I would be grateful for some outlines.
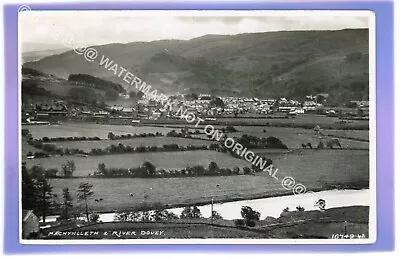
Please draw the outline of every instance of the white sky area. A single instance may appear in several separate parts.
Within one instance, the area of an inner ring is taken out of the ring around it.
[[[231,35],[243,33],[294,30],[336,30],[348,28],[368,28],[370,12],[330,11],[193,11],[24,11],[19,14],[20,36],[24,51],[60,48],[64,48],[62,39],[68,37],[77,42],[83,42],[88,45],[99,45],[111,43],[123,43],[141,41],[152,41],[166,39],[174,39],[187,40],[209,34],[216,34]],[[53,31],[62,32],[57,36]]]

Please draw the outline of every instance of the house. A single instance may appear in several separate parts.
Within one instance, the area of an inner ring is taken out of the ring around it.
[[[24,239],[28,239],[33,237],[39,234],[39,218],[34,214],[32,210],[23,210],[22,213],[22,238]]]
[[[45,114],[49,116],[53,115],[54,116],[66,116],[68,113],[68,108],[65,104],[61,103],[57,103],[55,104],[50,105],[46,104],[36,105],[36,111],[38,114]]]

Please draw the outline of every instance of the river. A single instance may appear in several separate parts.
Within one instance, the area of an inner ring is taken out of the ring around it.
[[[228,220],[241,218],[240,211],[242,206],[249,206],[261,213],[261,220],[268,216],[277,218],[286,207],[288,207],[290,211],[296,210],[297,205],[303,207],[307,211],[320,209],[315,204],[318,199],[324,199],[326,203],[325,209],[358,205],[365,206],[370,206],[370,194],[369,189],[363,189],[361,190],[334,190],[315,192],[316,196],[293,195],[274,197],[250,200],[246,200],[214,204],[214,210],[218,212],[223,218]],[[98,215],[100,216],[99,220],[103,222],[112,222],[116,213],[104,213]],[[208,218],[211,214],[211,204],[198,207],[203,217]],[[183,207],[179,208],[173,208],[167,210],[178,215],[182,213]],[[46,222],[50,222],[55,221],[58,216],[56,215],[46,217]]]

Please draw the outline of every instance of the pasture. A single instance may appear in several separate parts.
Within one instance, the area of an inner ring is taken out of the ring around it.
[[[337,117],[328,117],[324,115],[310,114],[302,114],[289,118],[267,118],[265,115],[261,118],[254,117],[252,118],[228,117],[230,118],[223,117],[219,117],[214,121],[210,121],[202,122],[201,125],[211,124],[215,126],[217,125],[224,126],[230,125],[235,126],[261,126],[268,125],[276,127],[284,127],[309,128],[311,129],[318,125],[323,128],[340,129],[358,129],[367,130],[369,127],[369,120],[342,120]],[[190,123],[183,119],[158,119],[160,120],[144,122],[153,125],[157,124],[160,125],[182,125],[194,126],[196,122]],[[199,116],[203,119],[204,116]]]
[[[368,151],[358,150],[302,150],[278,155],[273,159],[274,165],[278,170],[277,174],[278,180],[274,179],[264,172],[254,176],[246,176],[242,175],[234,176],[199,177],[181,178],[160,178],[146,179],[136,178],[114,179],[97,179],[93,178],[83,179],[50,179],[54,193],[60,195],[62,188],[68,187],[75,198],[79,183],[83,181],[92,183],[94,187],[94,196],[90,203],[90,209],[96,211],[131,210],[145,203],[150,204],[160,204],[164,206],[180,206],[186,204],[194,204],[209,203],[212,197],[217,202],[248,199],[288,194],[292,191],[285,190],[281,184],[282,179],[287,176],[293,177],[297,183],[301,183],[309,190],[322,190],[332,188],[368,188],[369,176],[369,166]],[[232,161],[228,162],[227,158],[217,157],[218,153],[208,152],[221,167],[225,162],[233,166]],[[200,164],[199,155],[195,154],[192,160],[194,164]],[[94,202],[95,198],[102,198],[102,202]],[[236,158],[235,162],[249,163]],[[176,159],[173,164],[181,163]],[[97,166],[97,160],[93,167]],[[131,197],[129,193],[135,194]]]
[[[149,133],[154,133],[159,132],[165,134],[173,130],[174,128],[144,126],[116,125],[96,124],[92,123],[61,123],[63,124],[49,125],[23,125],[21,129],[28,129],[34,138],[40,138],[47,137],[51,138],[60,137],[91,137],[96,136],[102,139],[107,139],[108,132],[112,132],[116,135],[119,135]]]
[[[279,138],[281,141],[291,149],[296,149],[300,148],[302,143],[306,143],[310,142],[314,148],[317,147],[320,140],[319,138],[312,129],[293,128],[275,127],[249,126],[234,126],[239,132],[227,133],[225,134],[231,137],[236,136],[240,137],[245,134],[262,138],[271,136]],[[347,131],[339,130],[322,130],[321,132],[326,135],[332,135],[332,137],[326,137],[323,142],[330,138],[338,138],[343,148],[352,149],[369,149],[368,135],[369,131],[365,131],[359,130],[355,131],[345,130]],[[203,134],[194,135],[195,138],[208,139],[208,135]],[[364,141],[346,139],[346,137],[353,137],[361,139],[364,139]],[[204,132],[201,127],[201,132]]]
[[[75,161],[76,167],[76,172],[74,172],[74,176],[86,177],[88,174],[92,174],[96,170],[99,163],[105,163],[106,167],[111,168],[126,168],[139,167],[146,161],[150,162],[160,169],[180,169],[185,168],[188,166],[201,165],[208,167],[209,163],[213,161],[217,163],[220,168],[232,168],[236,166],[240,168],[250,165],[247,161],[235,158],[225,153],[218,153],[220,152],[206,150],[206,151],[201,150],[199,151],[167,152],[163,152],[126,154],[95,156],[82,157],[74,156],[61,156],[45,158],[30,159],[26,161],[27,167],[29,168],[35,165],[42,165],[45,169],[52,168],[56,168],[61,169],[61,165],[67,162],[67,160],[71,160]]]
[[[93,148],[99,148],[103,149],[112,145],[119,145],[120,143],[126,146],[129,145],[133,147],[146,146],[146,147],[153,146],[161,147],[167,144],[176,144],[179,146],[187,146],[191,145],[195,146],[210,145],[212,142],[206,140],[198,139],[181,138],[173,137],[147,137],[145,138],[122,139],[114,140],[86,141],[74,141],[56,142],[52,143],[61,148],[77,148],[89,152]]]

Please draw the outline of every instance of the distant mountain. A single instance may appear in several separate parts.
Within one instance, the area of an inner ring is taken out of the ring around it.
[[[114,74],[98,64],[103,55],[147,82],[160,92],[171,93],[209,93],[219,95],[235,95],[265,97],[292,97],[303,98],[306,94],[329,93],[333,101],[342,102],[353,99],[368,99],[368,29],[347,29],[335,31],[291,31],[256,33],[233,35],[207,35],[189,40],[167,40],[148,42],[136,42],[124,44],[111,44],[95,46],[99,54],[96,61],[88,62],[81,56],[72,51],[50,56],[36,62],[28,62],[24,66],[32,68],[64,78],[72,74],[84,73],[118,83],[128,90],[133,89]]]
[[[32,51],[22,52],[21,57],[22,55],[22,63],[28,62],[37,61],[45,57],[62,53],[67,51],[71,49],[65,48],[59,48],[57,49],[50,49],[44,50]]]

